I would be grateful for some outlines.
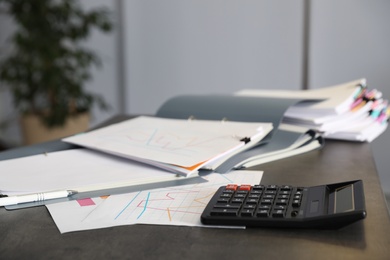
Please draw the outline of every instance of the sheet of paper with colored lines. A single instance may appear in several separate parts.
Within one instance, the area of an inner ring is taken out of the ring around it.
[[[197,226],[202,227],[200,220],[200,216],[208,202],[219,187],[230,183],[243,184],[259,184],[261,180],[263,172],[259,171],[235,171],[225,174],[213,173],[204,177],[208,182],[135,192],[131,193],[110,196],[103,198],[93,198],[80,201],[72,201],[47,205],[47,207],[61,233],[110,227],[123,225],[144,224],[164,225]]]

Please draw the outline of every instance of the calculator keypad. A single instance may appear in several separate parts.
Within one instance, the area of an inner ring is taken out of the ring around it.
[[[332,229],[339,228],[365,218],[367,214],[365,208],[363,183],[360,179],[352,181],[336,183],[314,186],[304,187],[285,185],[241,185],[231,184],[219,187],[215,194],[211,197],[200,217],[201,223],[207,225],[274,228],[309,228]],[[350,205],[343,210],[336,211],[337,202],[341,202]]]
[[[239,186],[231,183],[223,188],[216,202],[210,212],[210,216],[226,216],[260,218],[275,218],[296,217],[299,213],[302,202],[303,188],[298,188],[285,185],[281,186],[273,185],[243,185]]]

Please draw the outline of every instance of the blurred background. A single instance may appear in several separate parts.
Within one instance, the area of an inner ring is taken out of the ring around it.
[[[103,64],[101,69],[92,69],[92,79],[85,85],[89,91],[102,95],[111,108],[107,111],[93,110],[91,128],[117,114],[154,114],[162,103],[171,97],[182,94],[232,93],[245,88],[258,89],[310,89],[334,85],[366,77],[369,88],[376,88],[383,92],[385,98],[390,98],[390,15],[390,0],[329,0],[325,1],[305,0],[282,1],[262,0],[163,0],[98,0],[92,1],[80,0],[86,10],[104,6],[110,10],[115,29],[109,35],[95,31],[85,44],[99,54]],[[17,113],[13,107],[11,97],[7,90],[0,88],[0,147],[13,147],[22,145]],[[389,159],[390,133],[387,131],[373,142],[372,149],[385,194],[390,195],[390,164]],[[0,57],[6,56],[10,49],[9,38],[15,28],[13,20],[3,12],[0,16]]]

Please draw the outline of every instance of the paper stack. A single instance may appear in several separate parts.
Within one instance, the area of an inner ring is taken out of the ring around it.
[[[247,168],[253,165],[257,165],[318,149],[323,146],[323,139],[321,134],[306,127],[282,124],[281,122],[287,109],[301,100],[300,98],[290,98],[290,99],[275,97],[260,97],[229,95],[203,95],[182,95],[174,97],[166,101],[157,111],[156,116],[160,118],[171,118],[182,119],[195,118],[205,120],[210,120],[236,122],[271,122],[273,126],[272,131],[264,138],[254,146],[234,154],[231,154],[204,165],[203,169],[224,173],[228,172],[232,169],[238,169]]]
[[[387,100],[382,97],[382,94],[378,89],[368,89],[365,78],[342,84],[324,88],[298,91],[278,90],[243,90],[235,94],[240,96],[267,97],[286,99],[301,99],[301,101],[287,109],[283,118],[283,123],[302,126],[317,130],[322,133],[324,138],[366,142],[370,142],[384,132],[388,125],[390,110]]]
[[[267,135],[273,128],[272,123],[232,122],[205,120],[183,120],[141,116],[136,118],[115,124],[83,134],[65,138],[64,141],[144,163],[186,176],[196,173],[203,166],[229,154],[233,154],[250,148],[255,145]]]

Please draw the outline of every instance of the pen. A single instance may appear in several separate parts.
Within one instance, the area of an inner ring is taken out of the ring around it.
[[[3,197],[0,198],[0,206],[16,205],[17,204],[33,202],[37,202],[49,200],[54,199],[65,198],[73,195],[77,193],[77,191],[71,190],[59,190],[61,191],[56,191],[46,192],[31,194],[19,195],[15,196]]]

